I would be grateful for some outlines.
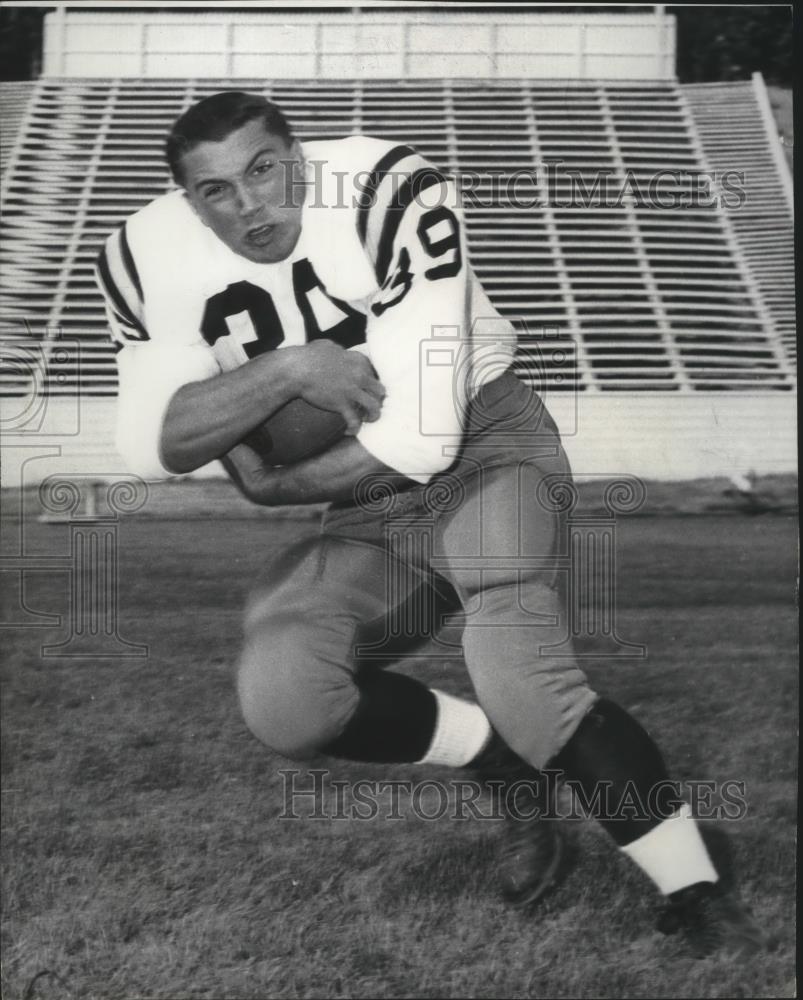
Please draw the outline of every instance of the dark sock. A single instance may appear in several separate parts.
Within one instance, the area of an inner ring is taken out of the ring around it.
[[[434,736],[438,710],[436,698],[430,689],[412,678],[384,670],[371,670],[357,676],[356,682],[360,692],[360,698],[356,711],[339,737],[322,749],[325,754],[350,760],[380,763],[402,763],[419,761],[425,756]]]
[[[618,845],[623,847],[644,835],[673,813],[681,803],[677,783],[671,783],[660,751],[650,736],[632,716],[614,702],[601,698],[594,705],[566,745],[549,763],[550,768],[560,769],[575,792]]]
[[[514,818],[548,817],[554,815],[555,774],[548,775],[531,765],[513,751],[496,731],[492,730],[491,738],[481,752],[466,766],[486,781],[493,782],[494,790],[504,814]]]
[[[510,777],[515,774],[517,778],[539,773],[509,747],[495,730],[492,730],[490,738],[482,750],[465,766],[470,770],[479,772],[489,777]]]

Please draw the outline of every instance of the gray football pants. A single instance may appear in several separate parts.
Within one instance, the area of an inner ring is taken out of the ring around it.
[[[430,605],[420,597],[432,583],[446,582],[462,608],[464,661],[480,705],[504,740],[533,766],[542,767],[565,745],[596,698],[571,652],[565,596],[567,538],[562,496],[572,476],[554,424],[537,395],[509,372],[481,389],[469,412],[465,444],[455,465],[426,484],[394,495],[374,481],[359,504],[338,504],[326,514],[320,535],[286,551],[266,573],[266,582],[256,589],[246,615],[244,647],[237,676],[243,716],[253,733],[272,749],[297,760],[314,756],[341,734],[360,700],[355,676],[362,663],[358,648],[388,627],[389,647],[420,627],[427,633],[433,623],[414,620]]]

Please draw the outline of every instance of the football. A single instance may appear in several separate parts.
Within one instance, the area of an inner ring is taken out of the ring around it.
[[[250,433],[244,441],[256,450],[267,466],[283,466],[292,464],[325,451],[344,436],[347,424],[339,413],[317,407],[299,397],[291,400],[279,409],[259,427]]]

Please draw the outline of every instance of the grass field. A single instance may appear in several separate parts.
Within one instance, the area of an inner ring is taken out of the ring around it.
[[[592,824],[569,823],[579,850],[577,866],[543,911],[531,916],[509,910],[497,900],[493,869],[497,823],[419,820],[402,804],[402,820],[282,820],[282,767],[292,766],[259,746],[240,721],[231,676],[244,597],[270,551],[312,528],[312,521],[127,518],[120,525],[120,632],[128,640],[149,646],[147,659],[42,659],[40,646],[66,637],[57,629],[8,632],[3,668],[4,772],[3,998],[38,998],[483,997],[793,997],[797,685],[794,593],[796,521],[783,514],[624,518],[619,525],[618,592],[620,635],[648,646],[647,660],[590,660],[585,664],[595,686],[632,709],[659,739],[677,778],[745,781],[749,813],[737,822],[704,825],[717,852],[734,873],[739,892],[777,939],[775,951],[740,967],[720,958],[695,961],[651,928],[658,897]],[[64,613],[67,605],[67,575],[33,573],[26,590],[28,607]],[[31,522],[26,527],[28,554],[66,551],[67,528]],[[420,660],[410,668],[454,692],[468,692],[467,678],[453,665]],[[430,777],[432,770],[339,765],[333,778]]]

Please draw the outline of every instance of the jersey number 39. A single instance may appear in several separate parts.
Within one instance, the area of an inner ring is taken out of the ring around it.
[[[456,276],[462,268],[459,224],[455,214],[443,205],[433,208],[421,216],[417,228],[418,239],[427,256],[438,263],[423,270],[425,279],[434,280]],[[396,267],[384,281],[378,300],[372,304],[371,310],[378,318],[388,309],[398,304],[406,296],[412,285],[415,272],[411,269],[411,257],[407,247],[402,247],[399,252]]]

